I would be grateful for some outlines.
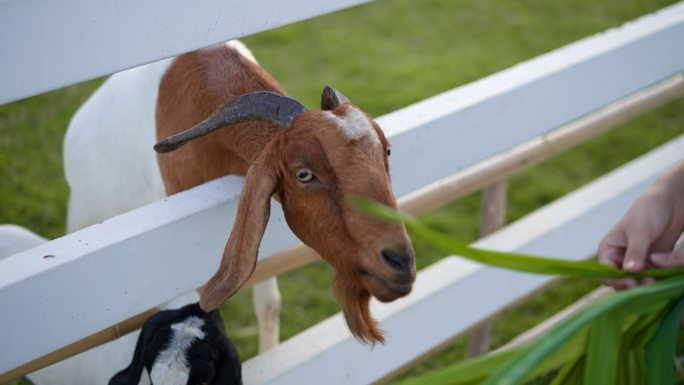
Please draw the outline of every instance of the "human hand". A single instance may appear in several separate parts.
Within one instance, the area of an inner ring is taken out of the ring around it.
[[[637,272],[647,268],[671,267],[684,265],[684,250],[673,251],[673,247],[684,229],[684,161],[658,180],[635,202],[624,216],[604,237],[599,246],[598,253],[599,261],[622,269],[629,272]],[[648,278],[639,282],[634,279],[626,279],[612,280],[605,283],[618,289],[630,288],[653,280]]]

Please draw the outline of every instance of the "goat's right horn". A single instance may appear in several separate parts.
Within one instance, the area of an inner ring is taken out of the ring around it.
[[[203,121],[190,129],[164,139],[154,146],[154,150],[159,153],[171,152],[192,140],[210,133],[220,128],[237,123],[257,120],[271,122],[283,128],[289,128],[294,117],[308,110],[302,104],[291,98],[267,91],[261,91],[242,95],[225,104],[218,109],[213,114]]]

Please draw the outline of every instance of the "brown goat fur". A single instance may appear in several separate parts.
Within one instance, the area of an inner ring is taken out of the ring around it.
[[[336,105],[332,111],[306,111],[296,116],[287,130],[270,123],[258,121],[235,124],[193,141],[172,153],[159,155],[159,162],[167,193],[171,194],[227,174],[247,175],[239,203],[236,219],[217,272],[204,287],[201,298],[202,309],[212,310],[237,291],[252,274],[256,264],[258,248],[269,216],[271,196],[280,201],[289,227],[306,244],[315,250],[336,269],[333,287],[351,331],[360,340],[372,343],[384,340],[368,308],[371,295],[382,301],[391,301],[408,294],[415,278],[415,265],[410,241],[403,226],[370,219],[350,205],[349,197],[371,198],[392,207],[397,207],[390,183],[387,150],[389,145],[380,128],[367,114],[350,103]],[[284,90],[269,74],[229,46],[222,45],[179,56],[171,65],[161,81],[157,110],[157,138],[162,139],[192,127],[210,115],[223,104],[245,93],[267,90],[284,95]],[[302,182],[296,176],[303,168],[315,175],[310,181]],[[387,250],[402,256],[400,265],[388,261]]]
[[[190,128],[211,114],[225,102],[245,93],[266,90],[285,95],[285,91],[272,77],[259,66],[243,56],[233,48],[225,45],[220,45],[182,55],[175,59],[161,81],[158,96],[156,115],[157,138],[162,139]],[[171,153],[157,156],[167,194],[172,194],[228,174],[245,175],[249,167],[274,135],[280,128],[272,124],[261,122],[245,122],[232,126],[228,133],[199,138],[193,142]]]

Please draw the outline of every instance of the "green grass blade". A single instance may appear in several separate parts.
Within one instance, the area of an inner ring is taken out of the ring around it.
[[[620,308],[606,313],[605,313],[595,319],[591,324],[589,330],[589,336],[587,346],[587,356],[584,374],[584,385],[605,385],[616,384],[617,369],[619,360],[619,354],[621,350],[622,334],[622,330],[624,322],[624,314]]]
[[[402,213],[371,200],[356,198],[351,202],[366,214],[385,220],[403,224],[417,236],[448,253],[456,254],[469,259],[494,266],[526,272],[540,274],[601,278],[611,278],[630,277],[641,278],[649,276],[656,277],[666,277],[684,274],[684,268],[670,269],[656,269],[635,273],[627,273],[616,268],[593,261],[570,261],[526,255],[515,253],[491,251],[473,248],[429,228],[410,215]]]
[[[501,366],[524,349],[524,347],[491,353],[474,359],[457,363],[441,370],[436,370],[418,377],[411,378],[401,382],[399,385],[466,385],[479,383],[485,379],[492,371]]]
[[[576,385],[581,383],[582,376],[584,369],[586,365],[586,358],[579,361],[577,365],[566,379],[563,385]]]
[[[584,310],[569,317],[554,328],[541,338],[529,349],[523,352],[516,360],[509,362],[506,366],[489,378],[485,385],[509,385],[520,384],[526,376],[526,372],[530,371],[562,345],[573,335],[596,318],[609,311],[622,306],[628,309],[650,301],[659,301],[665,299],[678,297],[684,294],[684,276],[681,276],[660,281],[616,294],[598,301],[588,306]]]
[[[403,381],[398,385],[462,385],[479,384],[494,372],[529,348],[529,344],[520,347],[492,352],[484,356],[478,357],[471,360],[456,363],[446,368]],[[563,350],[554,353],[532,371],[528,373],[525,379],[528,380],[548,372],[562,365],[566,362],[576,360],[584,353],[586,341],[586,333],[580,333],[575,336],[565,345]]]
[[[684,298],[681,298],[673,307],[659,327],[646,349],[647,375],[647,383],[651,384],[670,385],[675,385],[675,379],[674,358],[677,338],[677,334],[684,309]]]
[[[578,384],[582,376],[582,370],[584,367],[585,360],[585,356],[581,354],[578,358],[567,363],[561,370],[550,385],[573,385]]]
[[[626,363],[621,367],[626,369],[626,381],[620,382],[629,385],[640,385],[647,384],[647,358],[646,347],[653,337],[670,309],[666,302],[658,302],[656,306],[660,307],[651,309],[651,313],[640,317],[638,321],[631,327],[627,330],[625,339],[622,344],[627,344],[629,348],[625,360]],[[639,307],[640,312],[644,310],[644,307]]]
[[[634,336],[633,346],[640,346],[645,350],[649,342],[650,342],[657,331],[662,321],[666,316],[669,310],[667,307],[667,304],[662,304],[663,308],[657,312],[655,317],[649,322],[645,324],[643,328]]]
[[[645,353],[643,348],[638,347],[640,348],[632,349],[628,352],[627,368],[627,372],[629,377],[626,379],[625,383],[629,385],[641,385],[646,383],[646,374]]]
[[[643,330],[649,328],[651,324],[658,323],[664,317],[666,308],[665,308],[643,315],[632,315],[626,318],[620,351],[620,361],[618,365],[617,380],[617,384],[634,385],[641,385],[646,383],[645,358],[643,354],[645,347],[643,344],[639,344],[637,337]],[[644,357],[643,361],[640,357]]]

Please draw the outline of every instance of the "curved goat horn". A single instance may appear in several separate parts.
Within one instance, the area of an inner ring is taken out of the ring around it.
[[[242,95],[225,104],[205,120],[190,129],[169,137],[161,141],[154,146],[154,150],[159,153],[171,152],[192,140],[229,125],[242,122],[258,120],[274,123],[283,128],[289,128],[294,117],[308,110],[302,104],[291,98],[267,91],[262,91]]]
[[[334,110],[338,106],[342,104],[351,103],[349,99],[340,92],[334,88],[330,86],[326,86],[323,90],[321,98],[321,110]]]

